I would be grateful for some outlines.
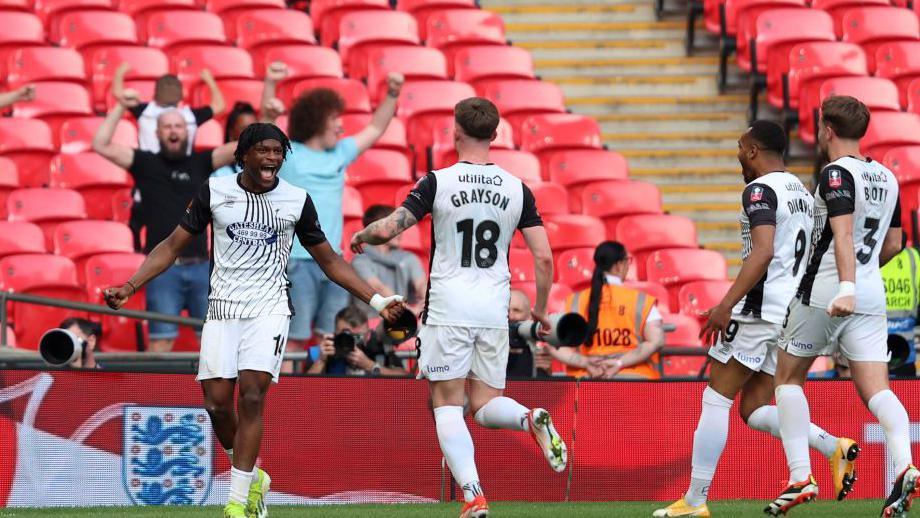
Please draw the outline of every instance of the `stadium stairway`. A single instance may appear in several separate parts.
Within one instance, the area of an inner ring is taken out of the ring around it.
[[[738,226],[739,196],[742,186],[737,160],[737,138],[746,127],[747,94],[740,91],[719,96],[716,85],[717,57],[714,46],[686,58],[684,49],[685,17],[677,14],[656,21],[652,0],[483,0],[483,7],[502,14],[510,41],[532,52],[540,78],[558,83],[565,93],[570,110],[594,116],[601,123],[605,144],[628,158],[632,178],[657,183],[663,194],[666,211],[690,217],[696,222],[702,246],[722,252],[729,262],[732,277],[740,265]],[[806,166],[792,168],[806,180],[810,169]],[[698,39],[705,38],[705,31],[697,30]]]

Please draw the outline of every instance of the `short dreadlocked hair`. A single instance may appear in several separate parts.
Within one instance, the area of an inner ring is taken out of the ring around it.
[[[280,142],[282,146],[283,159],[286,159],[287,154],[291,149],[290,141],[281,129],[273,124],[256,122],[246,127],[241,134],[237,142],[237,146],[234,155],[236,165],[241,169],[244,167],[244,158],[246,154],[254,145],[264,140],[276,140]]]

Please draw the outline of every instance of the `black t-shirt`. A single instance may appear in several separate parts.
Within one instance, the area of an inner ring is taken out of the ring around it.
[[[145,253],[149,253],[152,249],[174,231],[192,199],[213,171],[212,151],[193,153],[178,160],[169,160],[160,153],[156,154],[144,151],[136,150],[129,172],[133,177],[143,201],[138,219],[146,229]],[[180,257],[208,257],[207,237],[204,233],[194,237],[187,247],[180,252]]]

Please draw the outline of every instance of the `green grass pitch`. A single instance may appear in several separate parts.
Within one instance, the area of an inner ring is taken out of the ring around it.
[[[491,505],[491,515],[497,518],[536,518],[540,517],[567,518],[589,518],[650,517],[653,510],[665,504],[654,502],[564,503],[541,504],[517,502],[496,502]],[[311,518],[315,517],[350,518],[404,517],[409,518],[447,518],[459,516],[460,504],[439,504],[435,505],[339,505],[310,507],[298,506],[273,506],[269,508],[271,518]],[[66,517],[71,518],[109,518],[113,517],[148,518],[160,517],[177,518],[222,518],[221,507],[114,507],[110,508],[0,509],[0,518]],[[842,502],[820,501],[797,508],[789,514],[794,517],[829,517],[840,518],[878,516],[881,508],[881,501],[871,500],[855,500]],[[745,517],[764,517],[762,510],[767,502],[753,501],[711,502],[710,509],[714,517],[738,518]]]

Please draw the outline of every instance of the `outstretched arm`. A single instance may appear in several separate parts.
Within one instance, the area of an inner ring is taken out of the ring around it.
[[[32,101],[35,97],[35,87],[32,85],[26,85],[17,89],[6,92],[0,93],[0,108],[4,108],[17,102],[24,101]]]
[[[387,76],[387,93],[375,112],[369,125],[354,135],[359,154],[370,148],[384,133],[391,120],[396,112],[397,102],[404,80],[403,75],[392,72]]]
[[[388,216],[372,223],[352,237],[351,244],[352,251],[356,253],[363,253],[363,244],[379,245],[387,242],[401,233],[408,228],[416,224],[418,219],[405,207],[400,207]]]
[[[534,226],[521,229],[524,239],[534,258],[536,283],[537,290],[535,303],[532,309],[532,316],[541,321],[541,329],[548,331],[549,325],[546,315],[549,294],[552,286],[554,271],[552,251],[544,226]]]
[[[109,112],[94,136],[92,144],[93,150],[108,160],[122,168],[127,169],[131,167],[135,153],[134,149],[123,145],[111,143],[118,124],[127,108],[138,105],[137,92],[130,89],[123,92],[118,104]]]
[[[388,321],[394,320],[403,311],[402,297],[398,296],[390,297],[383,297],[375,292],[340,255],[334,251],[327,241],[324,240],[320,243],[305,247],[320,267],[326,276],[335,283],[344,288],[355,297],[372,306]]]
[[[107,305],[113,309],[120,309],[133,294],[148,282],[169,268],[174,263],[180,252],[192,239],[194,235],[183,228],[179,225],[168,237],[157,245],[146,258],[137,271],[125,284],[117,288],[112,287],[104,290],[104,295]]]
[[[212,74],[209,69],[202,69],[200,73],[200,77],[209,90],[211,100],[210,105],[212,112],[215,117],[221,114],[225,110],[226,106],[225,100],[223,95]]]

